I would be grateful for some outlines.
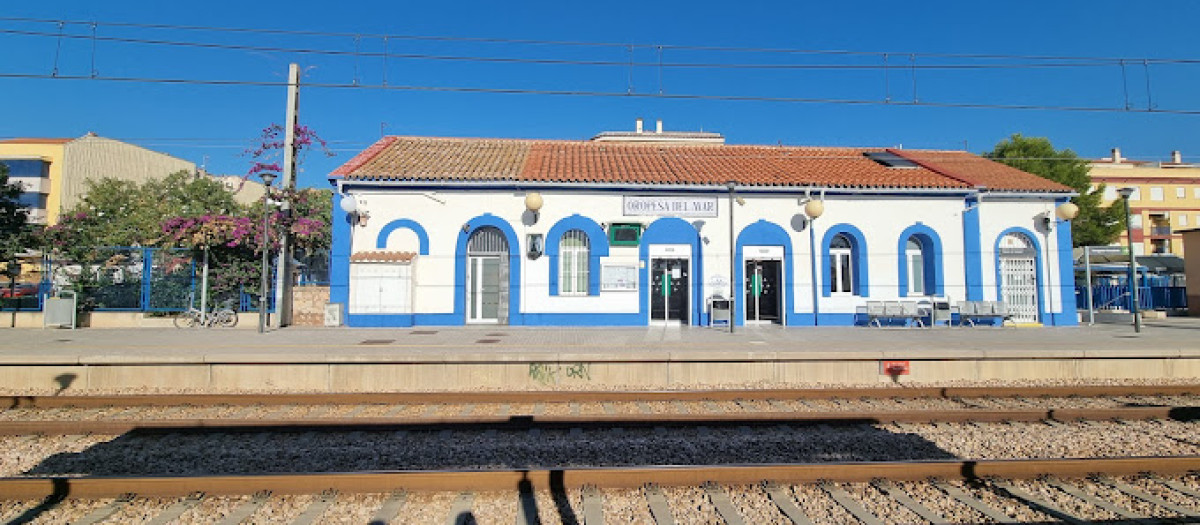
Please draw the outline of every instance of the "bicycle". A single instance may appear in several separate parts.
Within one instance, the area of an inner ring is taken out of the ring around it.
[[[236,326],[238,322],[238,316],[236,311],[231,308],[227,303],[220,308],[210,312],[204,317],[199,309],[189,306],[187,310],[175,317],[173,321],[176,328],[190,328],[203,327],[207,328],[216,327],[220,327],[231,328]]]

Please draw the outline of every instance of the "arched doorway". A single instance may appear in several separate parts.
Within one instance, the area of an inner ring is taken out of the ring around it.
[[[509,247],[504,235],[497,227],[485,226],[473,232],[468,242],[467,256],[466,305],[467,323],[490,324],[506,324],[508,320]]]
[[[1039,297],[1039,285],[1037,277],[1037,250],[1031,239],[1021,233],[1008,233],[999,242],[999,253],[1000,299],[1006,303],[1008,311],[1015,323],[1038,323]]]

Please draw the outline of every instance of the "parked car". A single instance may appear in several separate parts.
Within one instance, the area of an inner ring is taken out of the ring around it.
[[[37,284],[25,283],[19,283],[10,289],[7,285],[0,284],[0,298],[37,296],[39,292],[39,287]]]

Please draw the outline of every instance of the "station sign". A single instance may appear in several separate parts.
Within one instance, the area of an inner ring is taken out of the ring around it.
[[[660,216],[717,218],[717,197],[639,196],[623,196],[623,215],[628,216]]]

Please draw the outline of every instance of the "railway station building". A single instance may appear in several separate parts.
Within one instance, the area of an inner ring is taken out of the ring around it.
[[[1071,252],[1070,188],[966,152],[877,148],[729,145],[720,134],[643,130],[640,121],[635,132],[604,132],[588,141],[386,136],[329,175],[335,191],[330,298],[342,308],[344,324],[357,327],[396,327],[483,324],[553,326],[713,325],[731,318],[736,325],[773,324],[793,327],[864,324],[864,307],[868,301],[1004,301],[1015,322],[1046,325],[1077,325]]]

